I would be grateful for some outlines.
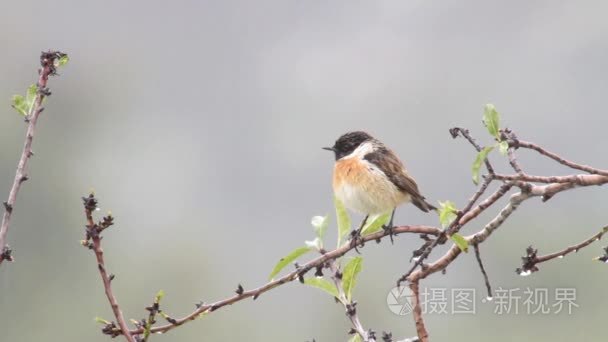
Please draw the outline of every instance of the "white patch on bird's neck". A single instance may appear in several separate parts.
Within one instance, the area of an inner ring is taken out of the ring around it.
[[[368,141],[361,144],[352,152],[350,154],[343,157],[340,159],[345,159],[354,158],[363,159],[365,155],[375,151],[376,148],[373,142],[369,141]]]

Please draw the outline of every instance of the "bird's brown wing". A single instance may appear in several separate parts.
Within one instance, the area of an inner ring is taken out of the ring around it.
[[[413,204],[421,210],[425,212],[436,209],[434,206],[425,201],[425,197],[421,195],[417,185],[413,178],[408,174],[400,160],[392,151],[385,147],[382,147],[375,151],[364,156],[364,159],[378,167],[389,179],[398,188],[403,192],[410,195]]]

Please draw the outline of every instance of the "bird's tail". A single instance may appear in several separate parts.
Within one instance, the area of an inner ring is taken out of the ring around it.
[[[426,201],[424,197],[420,196],[419,198],[414,198],[412,199],[412,203],[421,210],[425,212],[428,212],[432,210],[437,210],[437,208],[431,204]]]

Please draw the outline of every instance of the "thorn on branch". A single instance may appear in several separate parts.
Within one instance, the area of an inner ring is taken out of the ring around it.
[[[196,303],[195,304],[196,309],[200,309],[201,307],[205,305],[204,301],[198,301],[200,302]]]
[[[43,88],[39,87],[38,90],[38,92],[39,94],[47,97],[51,95],[52,94],[49,88]]]
[[[526,250],[526,256],[522,256],[522,267],[516,269],[516,273],[522,276],[527,276],[534,272],[536,272],[539,270],[536,265],[538,261],[537,256],[538,250],[533,248],[534,247],[530,246]]]
[[[314,275],[317,277],[323,277],[323,267],[324,265],[322,264],[317,266],[316,267],[316,271]]]
[[[355,315],[356,313],[356,308],[357,302],[353,301],[353,302],[346,304],[346,311],[347,315],[351,317]]]
[[[240,296],[241,295],[244,293],[244,289],[241,284],[238,284],[237,291],[236,289],[235,293]]]
[[[13,207],[12,205],[5,201],[3,203],[4,207],[7,212],[12,213]]]
[[[383,331],[382,334],[382,341],[385,342],[393,342],[392,335],[392,333]]]
[[[82,197],[83,202],[85,209],[91,212],[96,210],[97,208],[97,204],[98,204],[97,200],[94,195],[94,194],[91,193],[88,197]]]
[[[45,51],[41,52],[40,63],[42,67],[39,71],[40,74],[48,69],[48,75],[57,75],[56,69],[57,67],[55,61],[60,59],[66,56],[66,54],[59,51],[52,51],[50,50],[45,52]]]
[[[5,245],[2,249],[2,251],[0,254],[0,261],[6,260],[11,262],[15,260],[14,259],[12,255],[12,250],[9,245]]]
[[[119,329],[114,321],[113,321],[103,326],[105,327],[102,328],[102,333],[106,335],[108,335],[114,338],[121,335],[121,332],[120,327]]]

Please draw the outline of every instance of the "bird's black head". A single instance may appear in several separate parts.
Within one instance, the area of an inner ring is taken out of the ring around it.
[[[375,139],[365,132],[361,131],[353,131],[355,132],[350,132],[343,135],[338,138],[335,143],[332,147],[324,147],[323,149],[329,150],[335,152],[335,159],[337,160],[352,153],[353,151],[363,143]]]

